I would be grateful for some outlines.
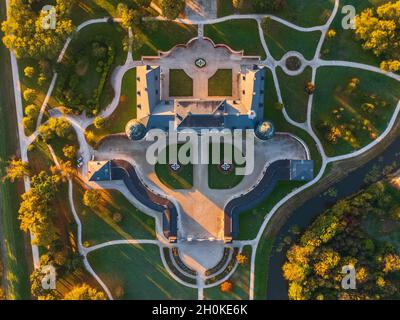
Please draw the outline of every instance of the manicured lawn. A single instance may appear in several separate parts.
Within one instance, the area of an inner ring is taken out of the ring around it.
[[[4,267],[3,273],[0,277],[1,284],[0,286],[8,291],[7,299],[30,299],[30,292],[28,262],[29,256],[26,255],[26,250],[25,246],[27,242],[23,232],[20,229],[20,222],[17,218],[17,214],[20,201],[19,196],[23,188],[22,184],[5,182],[0,182],[0,231],[2,239],[0,246],[0,261]],[[17,121],[15,111],[12,77],[9,51],[0,42],[0,77],[1,81],[0,92],[0,159],[7,160],[15,155],[18,144],[16,129]],[[5,3],[3,0],[0,9],[0,19],[5,19]],[[0,37],[4,36],[0,29]],[[5,168],[1,165],[0,172]]]
[[[193,96],[193,80],[186,74],[184,70],[180,69],[170,69],[169,72],[169,96],[174,97],[189,97]]]
[[[279,181],[275,187],[272,193],[268,196],[258,205],[254,209],[250,210],[240,213],[239,218],[239,233],[238,238],[241,240],[249,240],[254,239],[257,235],[260,227],[263,222],[265,217],[276,204],[283,198],[288,194],[297,188],[301,187],[305,182],[293,181]]]
[[[191,164],[184,165],[176,172],[171,169],[168,164],[163,164],[157,163],[155,167],[155,171],[157,176],[164,185],[171,189],[191,189],[193,186],[193,165]],[[163,152],[167,152],[167,160],[169,163],[169,147]],[[178,150],[181,148],[178,146]]]
[[[212,158],[213,156],[212,147],[210,144],[210,163],[208,166],[208,184],[211,189],[231,189],[238,185],[243,179],[243,176],[239,175],[236,175],[235,169],[238,167],[243,167],[246,165],[237,165],[235,161],[233,147],[232,145],[232,152],[233,162],[234,166],[232,170],[228,172],[224,172],[219,168],[220,164],[212,164]],[[224,160],[224,146],[225,145],[221,144],[220,149],[220,157],[222,163]]]
[[[126,72],[123,78],[122,83],[121,94],[119,104],[111,116],[106,119],[105,126],[100,129],[95,128],[93,124],[86,130],[93,132],[93,141],[90,143],[96,144],[103,138],[108,135],[112,134],[121,133],[125,132],[125,127],[127,123],[132,119],[136,118],[137,114],[136,77],[136,69],[131,69]]]
[[[95,245],[101,243],[112,240],[129,239],[155,239],[155,223],[154,218],[143,213],[133,206],[119,191],[113,190],[101,190],[102,197],[99,208],[93,209],[85,206],[82,201],[85,189],[77,180],[74,184],[74,203],[83,225],[83,241],[91,245]],[[113,220],[113,215],[118,214],[122,215],[122,219],[119,223]]]
[[[321,50],[323,59],[330,60],[343,60],[357,62],[379,66],[381,60],[375,56],[371,51],[367,51],[362,48],[362,43],[356,40],[355,31],[351,29],[345,30],[342,26],[343,15],[340,14],[341,8],[345,5],[353,5],[356,9],[357,13],[361,13],[362,10],[376,6],[378,6],[389,1],[387,0],[376,0],[372,1],[368,0],[349,0],[351,1],[341,2],[340,5],[339,12],[335,18],[331,27],[333,29],[338,33],[335,38],[326,40]]]
[[[115,67],[124,64],[127,54],[123,49],[123,39],[127,34],[118,24],[100,23],[87,26],[76,35],[70,45],[63,60],[62,64],[59,68],[61,69],[55,90],[54,95],[59,103],[81,111],[86,109],[97,110],[97,112],[107,106],[112,100],[114,96],[114,90],[111,85],[111,81],[110,77]],[[105,48],[105,52],[101,53],[92,46],[97,45],[101,48]],[[107,64],[111,60],[111,65]]]
[[[230,69],[219,69],[208,81],[208,95],[211,96],[221,96],[219,97],[228,96],[232,96],[232,70]]]
[[[307,121],[307,111],[309,96],[305,90],[306,84],[311,81],[312,77],[312,69],[309,67],[307,67],[302,74],[293,77],[286,74],[281,68],[277,68],[277,73],[278,79],[280,84],[282,97],[285,108],[288,114],[294,121],[302,123]]]
[[[239,51],[244,50],[245,55],[250,55],[259,56],[263,59],[265,59],[266,55],[262,46],[260,39],[257,22],[253,20],[234,20],[230,21],[204,26],[204,30],[205,36],[211,38],[215,44],[225,44],[234,50]]]
[[[269,257],[272,250],[275,239],[264,233],[259,243],[256,254],[255,265],[254,295],[254,300],[265,300],[267,297],[267,287],[269,268]]]
[[[88,255],[89,261],[95,271],[110,289],[114,297],[121,299],[144,300],[177,300],[188,299],[192,300],[197,299],[197,290],[183,286],[174,280],[165,269],[161,261],[159,247],[152,245],[126,245],[107,247],[93,252]],[[117,296],[116,291],[122,291],[122,296]]]
[[[134,51],[133,55],[135,60],[140,60],[142,56],[153,56],[158,54],[158,51],[168,51],[178,44],[186,44],[188,41],[197,36],[197,26],[193,25],[186,25],[169,21],[158,21],[155,25],[156,29],[152,30],[145,29],[141,30],[140,38],[144,45],[140,48]]]
[[[247,256],[248,260],[246,264],[240,266],[239,264],[234,274],[227,280],[233,284],[233,291],[226,293],[221,292],[220,286],[209,288],[204,290],[205,299],[210,300],[249,300],[250,276],[250,266],[251,254],[252,250],[250,246],[244,246],[242,253],[243,255]]]
[[[120,0],[116,1],[104,0],[78,0],[72,10],[72,17],[73,23],[77,25],[87,20],[96,18],[113,17],[118,17],[117,6],[120,3],[124,3],[131,6],[135,3],[131,0]],[[146,11],[150,13],[151,9],[147,8]],[[50,1],[46,1],[45,4],[49,4]]]
[[[334,0],[285,0],[286,4],[282,11],[274,12],[260,12],[263,13],[268,13],[284,19],[288,21],[304,27],[310,27],[324,24],[328,19],[331,12],[334,6]],[[218,0],[218,17],[234,14],[235,12],[231,0]],[[245,14],[255,13],[250,0],[245,1],[242,9],[238,10],[238,13]]]
[[[267,19],[264,29],[264,34],[265,40],[272,55],[276,60],[280,60],[284,54],[290,51],[298,51],[308,60],[313,59],[322,33],[318,31],[310,32],[301,32],[284,25],[271,19]]]
[[[345,154],[365,146],[374,140],[374,135],[378,136],[385,130],[400,99],[400,83],[383,75],[351,68],[337,67],[326,67],[318,69],[312,118],[314,127],[325,148],[326,153],[331,156]],[[340,128],[341,136],[338,137],[336,144],[328,141],[328,132],[332,126]],[[353,90],[348,89],[352,79],[358,79],[359,83]],[[375,108],[371,110],[367,109],[368,105]]]
[[[314,169],[316,173],[321,169],[322,160],[321,156],[315,143],[311,136],[308,135],[308,133],[301,129],[293,126],[288,123],[285,119],[282,113],[276,106],[278,101],[275,86],[273,80],[272,74],[270,70],[266,70],[265,77],[265,85],[264,118],[267,120],[271,120],[274,124],[276,128],[277,132],[288,132],[293,134],[297,136],[303,140],[307,145],[310,150],[311,157],[315,164]],[[282,85],[281,88],[282,91]]]

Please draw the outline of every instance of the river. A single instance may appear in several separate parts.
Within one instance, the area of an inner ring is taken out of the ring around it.
[[[365,186],[364,180],[366,175],[376,164],[382,168],[393,163],[395,161],[399,162],[400,144],[400,139],[396,139],[392,144],[385,149],[385,151],[332,186],[330,188],[335,188],[338,192],[337,198],[323,195],[324,192],[317,196],[309,200],[293,212],[285,224],[280,230],[274,244],[273,249],[269,258],[269,273],[267,283],[267,298],[270,300],[288,300],[287,289],[287,284],[283,277],[281,268],[286,258],[287,245],[280,253],[275,250],[279,245],[284,237],[291,235],[290,230],[291,226],[298,226],[302,232],[314,221],[317,216],[321,214],[340,199],[345,198],[357,192]]]

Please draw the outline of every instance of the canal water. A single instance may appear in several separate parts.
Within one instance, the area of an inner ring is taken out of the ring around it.
[[[286,259],[287,245],[283,250],[278,253],[275,249],[281,245],[283,239],[288,236],[294,236],[290,230],[294,226],[299,227],[302,232],[315,220],[317,216],[321,214],[340,199],[345,198],[355,193],[365,186],[364,180],[366,175],[376,166],[383,168],[395,162],[400,163],[400,139],[396,139],[385,151],[358,169],[354,171],[337,183],[330,187],[337,190],[337,197],[333,198],[327,195],[323,195],[324,191],[319,195],[309,200],[300,207],[294,211],[279,232],[274,244],[273,249],[269,258],[269,273],[267,282],[267,299],[272,300],[284,300],[288,299],[287,290],[287,284],[283,277],[281,268]]]

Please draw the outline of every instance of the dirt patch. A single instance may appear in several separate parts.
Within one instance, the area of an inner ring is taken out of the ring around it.
[[[286,59],[285,64],[288,70],[292,71],[296,71],[300,69],[302,65],[301,61],[298,57],[294,56],[293,56]]]

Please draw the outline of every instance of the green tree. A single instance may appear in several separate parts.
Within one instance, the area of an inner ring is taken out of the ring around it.
[[[161,6],[162,10],[164,16],[171,20],[175,20],[184,9],[185,7],[185,1],[183,0],[162,0]]]

